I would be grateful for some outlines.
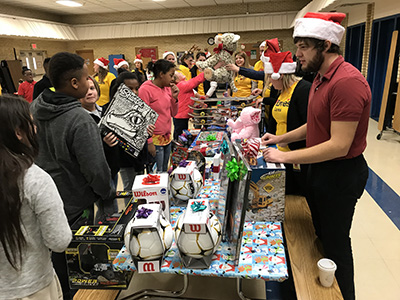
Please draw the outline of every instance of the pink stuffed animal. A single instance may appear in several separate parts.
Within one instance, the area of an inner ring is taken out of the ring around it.
[[[231,119],[227,119],[227,125],[232,128],[231,140],[242,139],[247,139],[252,138],[259,137],[259,131],[258,124],[261,119],[261,110],[253,107],[245,107],[242,111],[239,118],[235,122]]]

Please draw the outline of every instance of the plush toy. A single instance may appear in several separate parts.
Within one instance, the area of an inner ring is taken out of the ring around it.
[[[261,110],[253,107],[245,107],[242,111],[239,118],[235,122],[231,119],[227,119],[227,125],[232,128],[231,140],[242,139],[246,139],[259,137],[259,131],[258,124],[261,119]]]
[[[197,67],[204,70],[205,79],[209,81],[215,81],[219,83],[229,83],[232,91],[236,93],[237,89],[234,83],[234,75],[232,71],[228,71],[225,67],[221,67],[216,70],[211,69],[219,62],[223,62],[225,65],[230,64],[234,64],[232,57],[233,52],[237,49],[237,43],[241,36],[231,33],[223,33],[225,34],[215,36],[215,43],[218,47],[214,49],[214,54],[205,61],[201,62],[201,61],[196,62]]]

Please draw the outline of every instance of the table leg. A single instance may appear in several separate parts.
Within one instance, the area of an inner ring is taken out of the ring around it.
[[[177,298],[181,296],[186,293],[189,284],[188,275],[184,273],[183,278],[183,286],[181,290],[175,291],[157,290],[149,289],[141,290],[132,294],[121,299],[119,300],[131,300],[140,299],[147,296],[154,296],[164,298]]]
[[[242,279],[243,278],[239,277],[237,278],[236,279],[237,293],[240,299],[243,300],[266,300],[264,299],[259,299],[247,298],[244,294],[242,290]]]

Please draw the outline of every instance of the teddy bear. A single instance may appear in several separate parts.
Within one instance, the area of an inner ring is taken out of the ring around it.
[[[229,119],[227,121],[227,125],[232,128],[231,139],[232,141],[238,139],[242,139],[259,138],[259,129],[258,124],[261,119],[261,109],[256,108],[252,107],[245,107],[242,111],[239,117],[236,121]]]
[[[219,83],[224,83],[228,82],[233,92],[238,91],[234,83],[234,75],[232,71],[228,71],[225,67],[221,67],[215,70],[213,68],[218,62],[222,62],[225,65],[230,64],[234,64],[234,61],[232,57],[233,52],[236,51],[237,43],[241,36],[231,33],[225,33],[215,36],[215,43],[218,47],[214,49],[214,54],[205,61],[200,61],[196,62],[197,67],[204,70],[204,76],[206,80],[211,81],[215,81]]]

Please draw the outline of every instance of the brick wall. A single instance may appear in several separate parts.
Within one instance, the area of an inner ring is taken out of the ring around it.
[[[37,46],[37,50],[42,50],[47,51],[48,56],[54,55],[56,53],[62,51],[66,51],[67,47],[67,42],[62,41],[42,40],[34,39],[12,38],[4,38],[0,37],[0,60],[14,60],[14,53],[13,48],[17,49],[16,50],[17,56],[18,59],[20,49],[21,50],[27,50],[31,49],[31,44],[36,42]]]
[[[158,46],[159,56],[161,59],[163,51],[171,51],[175,52],[189,50],[193,44],[198,45],[203,51],[205,47],[210,51],[212,51],[214,47],[207,44],[207,38],[212,35],[190,35],[186,36],[155,37],[143,38],[117,39],[98,41],[99,40],[87,41],[73,41],[67,43],[68,51],[73,52],[77,50],[90,49],[94,50],[94,57],[106,57],[110,54],[124,54],[126,59],[130,62],[133,62],[135,55],[135,47],[151,47]],[[282,47],[284,51],[294,51],[295,49],[293,42],[291,29],[285,30],[265,31],[243,32],[236,32],[241,36],[240,43],[261,43],[262,40],[278,37],[282,42]]]

